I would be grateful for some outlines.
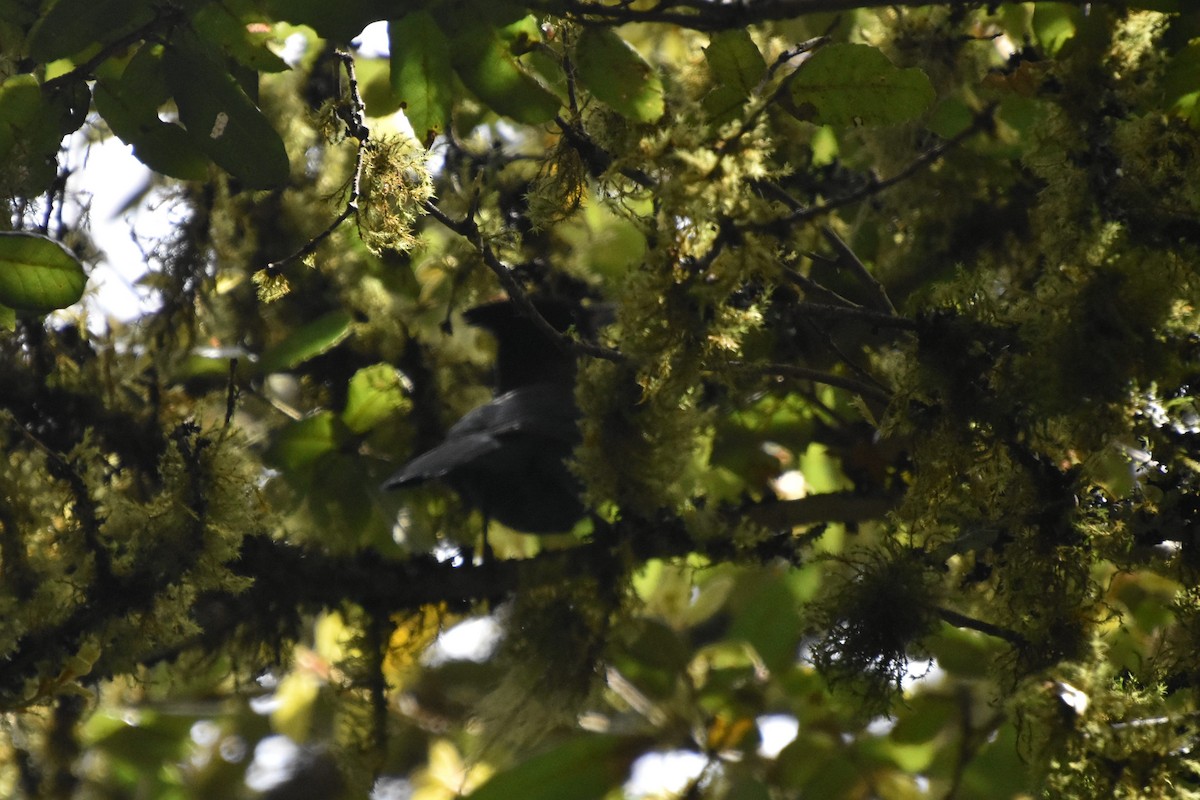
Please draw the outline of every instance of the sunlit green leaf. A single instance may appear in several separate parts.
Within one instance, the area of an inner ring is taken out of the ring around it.
[[[81,299],[87,278],[79,261],[62,243],[41,235],[19,232],[0,232],[0,303],[20,311],[44,313],[69,306]]]
[[[349,439],[349,433],[339,418],[333,412],[323,411],[295,422],[279,431],[266,454],[268,462],[286,470],[297,470],[310,464],[325,454],[337,451]]]
[[[1068,40],[1075,36],[1080,12],[1078,8],[1062,3],[1040,3],[1035,5],[1031,24],[1039,42],[1048,55],[1055,55]]]
[[[289,70],[288,64],[265,45],[269,35],[269,28],[264,19],[253,16],[238,16],[230,4],[222,3],[205,4],[192,18],[192,26],[202,38],[226,56],[259,72],[273,73]]]
[[[342,413],[342,419],[350,430],[356,433],[364,433],[383,421],[393,417],[397,411],[407,405],[407,398],[399,372],[389,364],[377,364],[357,371],[350,381],[345,408]]]
[[[580,36],[576,49],[575,58],[578,81],[599,99],[626,117],[641,122],[652,122],[661,117],[664,111],[663,88],[661,79],[633,47],[608,27],[587,27]]]
[[[15,194],[42,192],[47,181],[52,180],[55,172],[54,157],[58,150],[62,137],[69,129],[65,122],[60,98],[44,93],[35,76],[28,74],[15,74],[0,82],[0,163],[8,169],[14,181],[6,189]]]
[[[294,330],[286,339],[263,354],[260,364],[261,370],[265,373],[279,372],[291,369],[314,357],[326,352],[336,346],[350,333],[352,320],[351,315],[343,309],[329,313]]]
[[[820,49],[799,67],[791,84],[790,98],[794,114],[821,124],[838,125],[885,125],[903,122],[916,118],[930,106],[935,96],[928,77],[918,68],[901,69],[894,66],[881,51],[869,46],[857,44],[831,44]]]
[[[362,98],[365,106],[365,111],[368,116],[378,118],[390,116],[401,108],[401,102],[392,89],[390,75],[389,60],[382,58],[357,58],[356,63],[356,70]]]
[[[132,715],[101,715],[107,724],[98,722],[91,725],[94,735],[93,744],[106,753],[141,768],[152,768],[163,762],[178,758],[190,742],[188,734],[195,721],[193,717],[144,711]]]
[[[252,188],[269,188],[285,183],[289,173],[288,157],[281,139],[260,111],[241,89],[232,75],[194,38],[180,36],[166,49],[163,62],[167,81],[178,106],[180,118],[192,141],[220,166]]]
[[[937,634],[927,639],[925,645],[944,670],[958,676],[967,677],[981,677],[987,673],[993,660],[998,654],[998,640],[973,631],[964,630],[947,625],[943,625]]]
[[[403,105],[404,111],[417,136],[428,148],[435,136],[442,132],[450,111],[450,104],[453,97],[453,71],[451,67],[448,41],[430,14],[422,10],[389,22],[389,45],[391,68],[391,85],[394,93]]]
[[[1189,120],[1193,127],[1200,127],[1200,42],[1192,42],[1175,54],[1166,68],[1162,82],[1165,101],[1172,112],[1182,118]]]
[[[932,743],[899,743],[887,738],[880,737],[863,739],[858,749],[858,754],[865,762],[869,763],[868,759],[894,766],[906,772],[915,773],[927,768],[938,751]]]
[[[538,124],[550,121],[558,111],[561,104],[558,98],[524,68],[510,46],[496,28],[469,23],[462,30],[452,33],[450,41],[450,56],[453,67],[464,84],[495,112],[526,124]]]

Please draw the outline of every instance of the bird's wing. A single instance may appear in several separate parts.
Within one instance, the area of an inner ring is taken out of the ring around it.
[[[485,432],[495,436],[518,432],[573,443],[579,439],[577,426],[578,412],[574,400],[573,389],[569,386],[542,383],[519,388],[502,394],[490,402],[469,412],[448,430],[447,440],[476,433]]]
[[[411,460],[399,471],[384,482],[383,489],[390,489],[430,479],[446,477],[457,470],[483,468],[487,471],[502,471],[517,452],[531,446],[550,452],[563,451],[563,455],[553,456],[560,460],[580,438],[576,422],[578,416],[571,387],[552,384],[537,384],[510,391],[469,412],[449,429],[445,442]],[[518,436],[526,439],[522,448],[507,441]],[[507,445],[512,452],[502,450]]]
[[[381,487],[385,489],[392,489],[427,480],[444,477],[450,472],[498,450],[502,445],[501,441],[488,432],[475,432],[449,437],[441,444],[409,461],[404,467],[386,480]]]

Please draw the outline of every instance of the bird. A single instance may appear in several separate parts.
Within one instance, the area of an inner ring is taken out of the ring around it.
[[[505,300],[474,307],[463,314],[466,321],[493,334],[497,341],[494,399],[468,412],[449,429],[443,442],[411,459],[383,483],[384,490],[398,489],[436,480],[450,486],[466,504],[479,510],[485,519],[485,554],[487,521],[495,520],[515,531],[534,535],[568,531],[586,514],[578,482],[565,463],[581,440],[578,426],[579,412],[574,398],[575,358],[525,316],[512,300]],[[556,329],[563,332],[585,320],[570,304],[555,298],[535,299],[534,308]]]

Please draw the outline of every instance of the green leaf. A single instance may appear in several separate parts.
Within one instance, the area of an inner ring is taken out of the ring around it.
[[[389,22],[390,65],[392,90],[403,105],[404,111],[418,138],[428,148],[448,120],[453,93],[453,70],[451,66],[449,43],[429,12],[419,11]]]
[[[508,770],[496,774],[480,788],[468,796],[470,800],[558,800],[569,797],[573,800],[590,800],[604,797],[607,793],[624,782],[633,761],[648,743],[639,738],[599,735],[586,735],[571,739]]]
[[[795,115],[821,124],[838,125],[884,125],[900,123],[916,118],[930,106],[936,95],[927,76],[917,68],[900,69],[894,66],[881,51],[869,46],[858,44],[832,44],[820,49],[793,74],[790,98]]]
[[[1040,3],[1035,5],[1031,24],[1038,40],[1049,57],[1055,55],[1067,41],[1074,37],[1077,31],[1077,24],[1080,14],[1078,9],[1059,3]]]
[[[1175,54],[1165,70],[1161,85],[1166,106],[1173,114],[1189,121],[1193,127],[1200,127],[1200,43],[1192,42]]]
[[[37,62],[44,63],[69,56],[89,47],[112,41],[152,20],[155,15],[149,0],[59,0],[51,4],[32,27],[27,42],[30,56]]]
[[[80,262],[63,244],[44,236],[21,232],[0,232],[0,302],[16,310],[42,314],[69,306],[81,299],[87,278]]]
[[[401,108],[401,103],[391,86],[389,62],[382,58],[360,58],[355,61],[359,85],[367,116],[375,118],[382,118],[392,115]]]
[[[894,766],[908,773],[917,773],[928,768],[937,752],[933,743],[899,743],[886,738],[866,738],[860,742],[857,754],[865,765],[877,764]]]
[[[209,159],[180,126],[160,120],[157,107],[170,96],[162,72],[162,46],[145,44],[134,56],[119,76],[97,78],[94,96],[96,110],[105,120],[115,135],[132,148],[136,157],[154,171],[183,180],[201,180],[207,176]]]
[[[757,87],[767,69],[767,65],[748,31],[738,29],[717,32],[710,38],[708,47],[704,48],[704,58],[708,63],[708,71],[713,77],[714,88],[703,99],[704,109],[715,123],[726,122],[736,117],[746,100]]]
[[[25,138],[23,130],[36,123],[43,110],[43,98],[36,78],[32,75],[15,75],[0,82],[0,154],[5,155],[12,149],[18,140]]]
[[[589,27],[584,30],[577,43],[575,58],[578,79],[593,95],[624,116],[639,122],[653,122],[660,118],[664,111],[662,80],[636,50],[610,28],[602,27]]]
[[[958,699],[952,695],[947,695],[926,692],[915,694],[912,698],[907,700],[889,737],[895,742],[903,744],[913,744],[929,742],[943,731],[954,725],[961,710]]]
[[[400,373],[389,364],[377,364],[360,370],[350,379],[346,404],[341,416],[350,431],[361,434],[390,418],[408,403]]]
[[[978,755],[967,764],[963,774],[961,784],[963,788],[962,796],[978,798],[1009,798],[1027,795],[1033,788],[1028,762],[1019,742],[1020,737],[1013,722],[1006,722],[989,738]]]
[[[263,354],[260,364],[260,370],[265,374],[289,370],[310,359],[329,351],[349,335],[352,318],[348,312],[341,310],[329,313],[296,329],[284,340]]]
[[[194,36],[180,36],[164,51],[164,66],[167,83],[175,98],[181,120],[192,141],[216,163],[251,188],[272,188],[286,183],[289,175],[288,157],[282,141],[265,117],[241,89],[232,75],[201,44]]]
[[[264,22],[261,16],[245,12],[239,14],[227,3],[206,4],[192,19],[193,28],[205,39],[229,58],[258,72],[275,73],[290,70],[288,64],[264,44],[271,37],[262,25],[251,25]]]
[[[335,452],[349,440],[349,434],[342,422],[333,412],[323,411],[295,422],[279,431],[265,455],[267,462],[284,470],[295,471],[307,466],[326,454]]]
[[[752,645],[763,661],[772,671],[781,670],[795,662],[797,655],[802,628],[797,609],[797,601],[783,575],[755,575],[754,580],[756,584],[746,603],[739,609],[730,629],[729,638],[743,640]]]
[[[945,671],[956,677],[971,678],[985,677],[992,668],[999,653],[999,647],[995,639],[980,633],[956,628],[944,623],[937,634],[926,639],[923,643]]]
[[[11,194],[38,194],[47,190],[56,172],[55,158],[65,131],[64,117],[66,92],[57,97],[47,97],[36,78],[30,74],[18,74],[5,79],[0,85],[0,166],[0,174],[10,182],[3,188]]]
[[[341,0],[334,2],[327,0],[267,0],[265,11],[270,18],[310,27],[322,37],[341,43],[348,43],[370,23],[386,18],[387,13],[379,9],[379,3],[374,0]]]
[[[560,100],[525,69],[497,28],[470,24],[450,40],[450,56],[453,67],[465,86],[495,112],[526,124],[539,124],[551,121],[561,106]]]
[[[709,47],[704,49],[705,58],[714,80],[722,86],[735,91],[744,99],[752,93],[766,72],[766,62],[746,29],[735,29],[716,33],[711,36]]]

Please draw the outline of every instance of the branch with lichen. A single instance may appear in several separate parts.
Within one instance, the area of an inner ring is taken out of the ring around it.
[[[541,0],[531,5],[548,13],[560,14],[584,24],[663,23],[700,31],[715,31],[733,29],[766,22],[788,20],[812,14],[841,12],[872,8],[929,7],[929,0],[757,0],[753,2],[728,3],[711,0],[663,0],[646,7],[626,2],[608,3],[585,0]],[[955,3],[955,8],[988,7],[995,4],[984,0]],[[1119,5],[1115,0],[1101,0],[1093,5]]]
[[[774,232],[782,236],[795,224],[825,216],[841,208],[860,202],[898,185],[941,160],[944,155],[976,134],[989,130],[993,127],[996,104],[992,104],[976,114],[971,124],[954,136],[929,149],[896,173],[886,178],[871,177],[865,184],[857,189],[814,206],[806,206],[781,187],[771,181],[758,181],[755,186],[765,194],[781,202],[792,212],[776,219],[744,224],[743,228],[748,231]]]
[[[347,73],[349,104],[338,109],[338,114],[346,126],[346,134],[357,142],[354,166],[345,205],[342,211],[327,227],[304,243],[301,247],[289,255],[269,263],[263,269],[264,281],[275,277],[283,267],[291,263],[302,260],[313,254],[324,240],[329,238],[342,223],[358,214],[366,152],[370,141],[370,132],[365,123],[365,105],[361,95],[352,54],[340,49],[334,52]]]
[[[521,313],[531,321],[546,336],[565,352],[617,362],[624,360],[624,356],[615,350],[576,339],[555,329],[538,311],[528,293],[515,276],[511,267],[503,262],[488,243],[473,217],[469,214],[460,220],[453,219],[432,202],[428,201],[423,205],[427,213],[452,231],[464,237],[473,245],[485,264],[496,276]]]

